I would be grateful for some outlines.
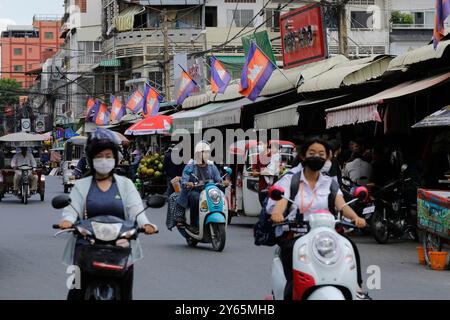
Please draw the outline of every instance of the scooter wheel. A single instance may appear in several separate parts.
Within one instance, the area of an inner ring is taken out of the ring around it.
[[[198,241],[193,239],[189,237],[187,237],[186,240],[188,246],[191,247],[196,247],[198,243]]]

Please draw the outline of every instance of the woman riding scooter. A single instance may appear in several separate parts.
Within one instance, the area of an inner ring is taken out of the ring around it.
[[[291,205],[287,214],[287,219],[293,221],[299,212],[303,217],[304,221],[308,221],[308,216],[318,211],[328,210],[332,213],[334,208],[329,208],[330,193],[332,193],[333,178],[321,174],[321,171],[329,157],[330,153],[330,148],[327,142],[317,138],[309,140],[302,146],[300,155],[302,163],[299,167],[292,170],[293,173],[302,172],[298,175],[294,174],[285,175],[276,185],[281,186],[285,191],[286,199],[276,202],[270,198],[266,208],[271,217],[272,223],[281,223],[285,221],[285,212],[288,207],[288,198],[293,199],[295,204]],[[293,258],[292,254],[294,245],[299,236],[289,232],[285,232],[282,227],[278,227],[275,231],[281,251],[280,255],[283,265],[284,272],[288,281],[285,290],[285,295],[286,299],[292,299],[292,268]],[[365,220],[360,218],[350,207],[346,206],[342,193],[337,186],[337,193],[335,196],[334,207],[343,212],[344,216],[352,220],[358,228],[362,228],[366,226]],[[291,187],[292,177],[300,177],[298,192],[295,197],[291,197],[290,193]],[[362,292],[362,278],[359,262],[358,264],[358,280],[359,290],[358,297],[361,299],[369,299],[368,295]],[[356,246],[352,244],[356,253]],[[359,255],[357,255],[357,260],[359,260]]]
[[[64,209],[59,227],[64,230],[72,228],[78,220],[89,219],[107,213],[123,220],[137,220],[138,225],[145,230],[145,234],[153,234],[157,232],[157,227],[149,222],[145,214],[140,214],[144,208],[140,195],[133,183],[127,178],[114,174],[114,170],[118,164],[118,146],[119,142],[113,132],[103,129],[97,129],[89,138],[86,150],[86,154],[91,172],[89,176],[77,181],[70,195],[71,205]],[[64,256],[64,263],[72,266],[83,245],[83,240],[72,237],[69,241]],[[133,277],[133,268],[131,267],[124,281],[122,296],[126,299],[132,299]],[[138,240],[131,240],[131,262],[133,263],[142,258],[142,250]],[[82,284],[81,290],[73,289],[69,291],[68,300],[82,299],[84,295]],[[83,285],[83,274],[81,274],[81,282]]]
[[[190,216],[191,226],[189,226],[193,233],[198,233],[199,211],[198,203],[199,205],[200,191],[192,190],[194,187],[194,178],[186,172],[192,171],[198,179],[200,183],[211,180],[215,183],[222,183],[226,186],[228,186],[229,182],[223,180],[218,169],[213,162],[209,160],[211,150],[209,144],[202,141],[196,145],[194,153],[194,159],[188,163],[183,171],[181,183],[182,190],[177,202],[182,207],[186,209],[189,205],[191,217]]]

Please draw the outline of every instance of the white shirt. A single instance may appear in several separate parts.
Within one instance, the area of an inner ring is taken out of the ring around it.
[[[16,153],[13,157],[11,161],[11,168],[18,167],[25,165],[35,168],[37,167],[37,165],[36,161],[30,152],[27,152],[26,156],[25,157],[21,154],[23,153]]]
[[[372,174],[372,165],[369,163],[359,158],[358,158],[348,163],[347,163],[343,171],[343,176],[350,178],[354,182],[359,185],[366,185],[371,178]],[[366,177],[366,179],[361,179],[361,177]]]
[[[328,205],[329,195],[331,192],[331,185],[333,181],[331,177],[320,174],[319,178],[313,191],[303,175],[303,169],[300,165],[290,171],[295,173],[293,174],[286,174],[274,185],[281,186],[285,191],[285,197],[290,199],[290,194],[291,182],[294,174],[300,171],[302,172],[301,176],[299,189],[292,205],[291,205],[289,213],[287,217],[290,221],[294,220],[298,210],[301,206],[302,200],[302,194],[301,190],[303,189],[303,205],[304,211],[303,213],[305,222],[309,220],[309,215],[317,211],[324,210],[329,210]],[[270,215],[276,203],[276,201],[269,199],[266,209]],[[283,232],[283,227],[277,227],[276,232],[276,236],[280,236]],[[338,195],[342,195],[342,193],[339,189]]]

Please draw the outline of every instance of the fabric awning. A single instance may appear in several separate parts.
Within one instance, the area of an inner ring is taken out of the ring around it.
[[[144,7],[138,6],[131,6],[122,11],[118,16],[113,19],[113,22],[116,28],[119,32],[129,31],[133,29],[135,19],[135,15],[141,12],[143,8]]]
[[[257,130],[280,128],[292,126],[297,126],[299,122],[298,103],[279,109],[265,113],[259,114],[255,116],[254,124],[254,128]]]
[[[348,86],[361,84],[369,80],[381,77],[387,69],[389,64],[393,57],[384,55],[379,55],[368,58],[346,61],[319,75],[310,79],[305,80],[303,84],[298,88],[298,92],[302,93],[322,91],[334,89],[338,89],[343,86]]]
[[[327,116],[327,128],[335,127],[344,125],[348,125],[356,123],[371,121],[378,121],[379,117],[378,112],[374,112],[377,108],[377,106],[383,104],[389,100],[394,99],[413,94],[418,93],[446,81],[450,78],[450,72],[419,80],[408,81],[388,89],[370,97],[348,104],[326,110]]]
[[[442,58],[445,52],[450,46],[450,40],[446,40],[444,41],[440,41],[436,49],[435,50],[433,44],[427,45],[408,52],[393,59],[389,64],[388,71],[402,69],[406,68],[411,65],[435,59],[439,59]]]
[[[413,126],[412,128],[423,128],[444,127],[450,127],[450,105],[449,105],[434,113],[428,116]]]
[[[99,63],[99,66],[102,67],[121,67],[121,60],[119,59],[112,59],[108,60],[104,60]]]
[[[173,130],[187,130],[192,133],[195,131],[195,126],[194,128],[195,121],[199,119],[199,117],[205,114],[210,111],[220,108],[224,104],[218,103],[212,103],[201,107],[194,110],[184,111],[179,112],[172,115],[173,123]]]
[[[264,97],[258,97],[256,101],[254,102],[246,98],[244,98],[237,100],[223,103],[221,107],[213,110],[212,110],[199,118],[202,123],[203,128],[210,128],[230,125],[239,124],[241,121],[241,116],[242,108],[248,105],[262,101],[268,99]]]

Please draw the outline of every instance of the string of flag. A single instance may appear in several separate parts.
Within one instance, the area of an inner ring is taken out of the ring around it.
[[[145,118],[156,116],[159,112],[163,97],[157,90],[146,83],[144,94],[138,89],[133,92],[125,103],[115,96],[111,96],[111,109],[105,103],[93,98],[88,98],[85,116],[86,122],[93,122],[100,126],[108,125],[110,123],[117,123],[126,115],[128,110],[135,114],[141,114]],[[253,101],[257,99],[273,72],[277,67],[253,41],[251,44],[242,72],[241,77],[240,94]],[[211,91],[215,94],[224,94],[232,79],[230,72],[226,69],[223,63],[213,55],[210,57],[211,85]],[[196,81],[191,77],[189,73],[180,66],[182,71],[180,81],[176,95],[176,101],[178,105],[182,105],[185,100],[189,97],[197,86]]]

